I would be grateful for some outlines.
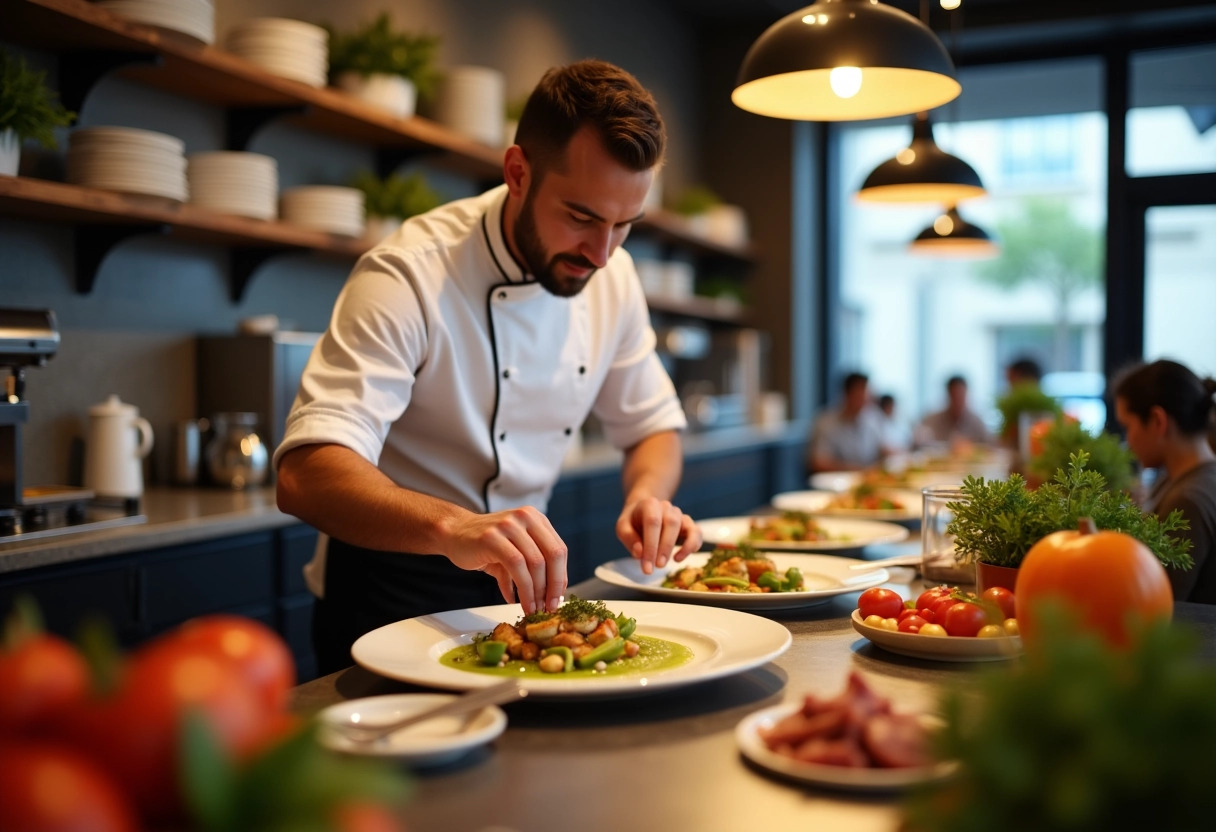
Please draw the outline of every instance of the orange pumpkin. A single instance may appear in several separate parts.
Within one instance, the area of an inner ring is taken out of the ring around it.
[[[1124,648],[1129,642],[1129,626],[1137,619],[1144,622],[1173,616],[1173,595],[1165,569],[1147,547],[1135,538],[1118,532],[1094,531],[1092,521],[1083,517],[1080,531],[1061,531],[1050,534],[1034,545],[1023,559],[1015,586],[1016,612],[1022,637],[1029,649],[1039,634],[1038,605],[1045,599],[1052,598],[1064,604],[1077,619],[1077,625],[1100,635],[1111,644]]]

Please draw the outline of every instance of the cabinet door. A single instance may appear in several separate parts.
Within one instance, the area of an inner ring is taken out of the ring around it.
[[[130,560],[121,560],[116,563],[59,566],[8,574],[0,578],[0,615],[6,615],[17,597],[28,595],[37,603],[48,632],[67,638],[75,638],[83,621],[92,618],[108,622],[122,645],[132,645],[141,639],[143,633],[138,620],[135,566]]]
[[[142,617],[147,627],[154,631],[199,615],[242,608],[258,617],[272,615],[275,590],[274,545],[270,531],[168,549],[146,557],[139,566]]]

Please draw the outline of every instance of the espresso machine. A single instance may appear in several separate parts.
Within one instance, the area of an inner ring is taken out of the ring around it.
[[[24,487],[22,473],[23,451],[22,432],[30,416],[30,403],[25,397],[25,373],[28,368],[44,366],[57,352],[60,341],[55,314],[50,310],[0,308],[0,372],[7,371],[0,403],[0,545],[17,540],[28,540],[72,531],[142,522],[146,519],[138,512],[138,506],[103,506],[95,504],[92,490],[65,486]]]

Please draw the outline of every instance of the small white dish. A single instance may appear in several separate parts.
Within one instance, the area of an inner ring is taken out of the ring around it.
[[[331,750],[346,754],[393,758],[418,766],[435,766],[451,762],[498,737],[506,727],[507,719],[505,712],[497,706],[489,706],[471,715],[442,716],[405,728],[377,741],[356,742],[329,725],[350,722],[357,715],[362,723],[371,725],[391,723],[459,697],[451,694],[396,694],[355,699],[333,705],[320,712],[320,743]]]
[[[779,775],[805,783],[837,789],[858,792],[891,792],[949,777],[957,767],[955,763],[939,763],[933,766],[902,768],[859,768],[807,763],[770,750],[760,735],[760,731],[770,728],[782,719],[798,711],[802,706],[801,702],[788,702],[752,713],[738,723],[735,733],[737,743],[743,755],[753,763]]]

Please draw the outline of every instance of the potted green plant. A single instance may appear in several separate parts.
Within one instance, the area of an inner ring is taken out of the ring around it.
[[[414,115],[417,99],[433,94],[439,75],[435,67],[435,54],[440,41],[439,36],[411,34],[393,29],[388,12],[383,12],[373,21],[350,32],[340,33],[329,27],[329,71],[338,87],[358,98],[402,118]]]
[[[963,499],[947,504],[954,516],[945,530],[954,537],[955,557],[961,563],[975,563],[980,589],[996,585],[1013,589],[1017,569],[1031,547],[1050,532],[1076,528],[1081,517],[1091,517],[1098,529],[1120,531],[1142,541],[1166,567],[1188,569],[1193,566],[1188,539],[1173,534],[1190,527],[1180,511],[1174,510],[1164,521],[1138,507],[1127,492],[1109,489],[1102,474],[1086,468],[1090,455],[1083,450],[1070,454],[1067,468],[1057,470],[1052,480],[1031,491],[1022,476],[1016,473],[1004,480],[989,480],[968,476],[961,487]]]
[[[1109,489],[1114,490],[1131,491],[1134,482],[1132,453],[1114,435],[1104,432],[1093,435],[1077,421],[1059,417],[1039,439],[1037,453],[1028,460],[1028,476],[1042,482],[1052,477],[1057,470],[1067,468],[1071,454],[1084,450],[1087,455],[1087,468],[1102,475]]]
[[[1019,449],[1019,421],[1022,413],[1036,413],[1049,414],[1052,419],[1062,413],[1059,403],[1052,397],[1045,393],[1034,383],[1021,383],[1013,385],[1003,396],[998,398],[996,405],[1001,415],[1002,421],[999,435],[1014,449]]]
[[[32,70],[23,58],[0,50],[0,174],[16,176],[19,166],[21,141],[29,139],[45,147],[56,146],[53,128],[70,125],[76,114],[67,110],[60,103],[56,94],[45,85],[45,73]]]
[[[382,179],[369,172],[365,171],[357,175],[351,184],[363,192],[366,218],[366,237],[378,241],[394,231],[405,219],[430,210],[441,204],[442,200],[438,193],[432,189],[421,174],[400,175],[394,174]]]

